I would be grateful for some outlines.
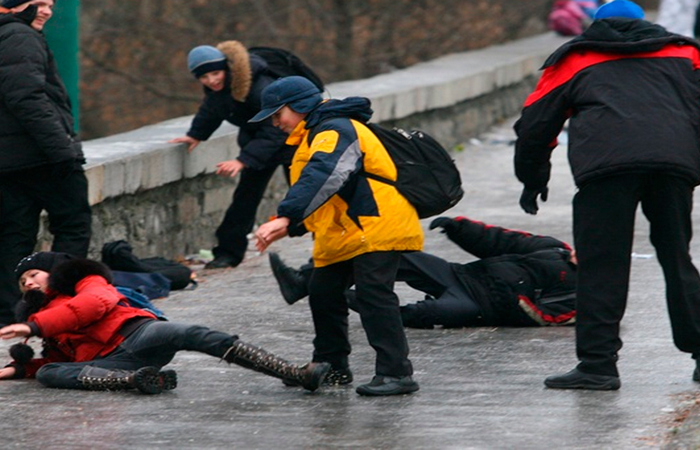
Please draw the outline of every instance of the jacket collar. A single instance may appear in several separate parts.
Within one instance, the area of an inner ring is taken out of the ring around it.
[[[661,26],[639,19],[615,18],[608,18],[594,21],[584,33],[559,47],[545,62],[541,69],[554,65],[570,52],[575,51],[590,50],[614,53],[634,53],[658,51],[665,46],[672,43],[687,45],[692,45],[700,49],[700,43],[690,38],[669,32]]]

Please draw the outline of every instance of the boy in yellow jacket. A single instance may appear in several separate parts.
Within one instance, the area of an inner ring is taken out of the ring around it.
[[[294,236],[310,231],[314,236],[314,268],[309,287],[309,299],[316,332],[313,361],[332,363],[328,383],[347,384],[353,380],[347,359],[351,349],[348,339],[348,308],[343,291],[355,284],[360,316],[369,342],[376,352],[376,375],[371,382],[357,387],[357,394],[372,396],[404,394],[417,391],[420,387],[412,378],[413,369],[408,357],[408,347],[400,317],[399,302],[393,289],[401,252],[421,250],[423,245],[422,229],[415,209],[393,186],[367,177],[366,172],[394,181],[398,174],[389,154],[379,140],[365,125],[372,115],[369,99],[358,97],[323,102],[319,89],[306,78],[294,76],[280,79],[269,85],[262,93],[262,110],[250,121],[259,121],[271,117],[274,125],[289,134],[286,144],[298,146],[290,170],[292,187],[278,208],[278,216],[256,231],[257,249],[263,251],[273,242],[287,235]]]

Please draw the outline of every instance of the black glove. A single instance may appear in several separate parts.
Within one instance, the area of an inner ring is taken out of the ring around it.
[[[432,230],[439,227],[442,228],[441,232],[444,233],[448,232],[456,226],[454,219],[447,217],[438,217],[431,222],[428,229]]]
[[[548,195],[548,188],[546,187],[536,189],[532,189],[524,188],[521,195],[519,202],[521,207],[525,212],[529,214],[536,215],[538,211],[537,197],[539,196],[543,202],[546,202]]]

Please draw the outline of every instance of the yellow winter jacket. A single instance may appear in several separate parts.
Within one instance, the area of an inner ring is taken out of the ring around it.
[[[316,268],[347,260],[368,252],[385,251],[420,251],[423,246],[423,234],[416,210],[393,186],[365,177],[362,172],[371,173],[390,180],[396,180],[397,173],[394,163],[377,137],[362,122],[347,117],[366,118],[355,110],[367,113],[363,108],[369,109],[369,100],[356,97],[344,100],[330,100],[306,117],[289,136],[286,144],[298,146],[293,159],[290,171],[292,187],[278,209],[278,216],[289,218],[292,224],[299,223],[314,234],[313,260]]]

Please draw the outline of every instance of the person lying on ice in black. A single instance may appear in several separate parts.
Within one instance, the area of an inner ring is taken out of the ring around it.
[[[552,237],[535,235],[523,231],[511,230],[462,217],[438,217],[431,222],[430,229],[440,228],[447,237],[463,249],[480,259],[466,263],[454,263],[425,252],[403,252],[396,280],[405,282],[410,286],[427,294],[425,300],[400,307],[404,327],[432,329],[436,324],[448,328],[471,326],[551,326],[572,325],[575,321],[575,300],[576,266],[575,252],[569,245]],[[306,284],[312,267],[310,263],[297,270],[285,265],[277,254],[271,253],[269,261],[286,302],[291,304],[307,296]],[[349,304],[353,307],[353,292],[348,290]]]

